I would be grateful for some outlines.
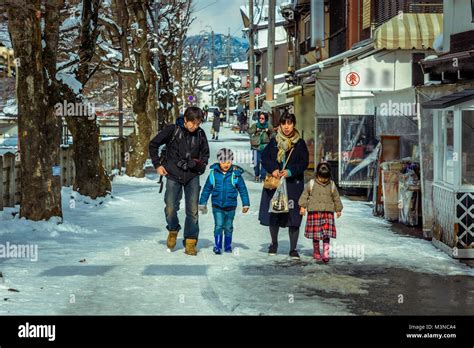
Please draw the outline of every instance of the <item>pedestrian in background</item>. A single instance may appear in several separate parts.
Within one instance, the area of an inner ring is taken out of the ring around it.
[[[220,118],[221,112],[219,109],[215,109],[214,112],[212,127],[211,131],[212,133],[212,140],[218,140],[219,133],[221,124]]]
[[[250,135],[250,140],[253,158],[254,171],[255,177],[255,181],[258,182],[263,181],[266,175],[266,171],[262,164],[262,160],[261,159],[263,151],[270,141],[274,134],[272,125],[268,121],[267,115],[263,112],[259,114],[259,118],[256,123],[251,126],[248,131]]]

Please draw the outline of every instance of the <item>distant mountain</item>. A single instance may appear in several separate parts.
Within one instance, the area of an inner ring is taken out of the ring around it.
[[[247,40],[243,38],[235,37],[231,37],[231,50],[232,62],[237,61],[247,61],[247,50],[249,46]],[[221,65],[227,63],[225,59],[226,51],[226,44],[227,36],[222,34],[214,34],[214,40],[215,50],[214,52],[215,66]],[[195,35],[186,38],[186,45],[196,45],[203,39],[202,35]],[[207,42],[205,42],[206,51],[210,53],[211,45],[211,36],[210,34]]]

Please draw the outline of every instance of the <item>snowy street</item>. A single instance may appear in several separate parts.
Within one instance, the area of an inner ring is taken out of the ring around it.
[[[160,195],[157,175],[148,175],[144,180],[117,176],[113,182],[113,195],[101,200],[91,201],[66,188],[62,191],[64,223],[32,222],[14,217],[7,208],[0,218],[0,245],[38,245],[37,259],[6,257],[0,259],[0,268],[3,278],[0,288],[0,315],[270,315],[445,314],[468,314],[474,303],[473,269],[449,257],[427,241],[394,233],[388,222],[373,216],[369,204],[343,198],[344,209],[342,218],[337,220],[338,238],[332,241],[333,255],[329,264],[316,263],[312,258],[312,242],[303,237],[304,221],[301,228],[298,246],[302,261],[290,261],[287,229],[280,230],[280,246],[278,256],[268,256],[269,232],[257,219],[262,184],[253,182],[251,163],[236,163],[246,170],[245,177],[252,205],[248,214],[242,214],[240,197],[234,228],[234,254],[215,255],[212,251],[214,224],[209,201],[209,214],[200,216],[200,234],[197,257],[184,255],[181,232],[174,253],[166,250],[166,223],[164,219],[164,191]],[[235,133],[223,126],[218,141],[210,141],[211,155],[210,165],[215,162],[217,151],[222,147],[229,147],[239,156],[249,151],[248,136]],[[184,199],[181,204],[180,219],[184,223]],[[210,122],[203,124],[209,139]],[[207,173],[200,178],[202,186]]]

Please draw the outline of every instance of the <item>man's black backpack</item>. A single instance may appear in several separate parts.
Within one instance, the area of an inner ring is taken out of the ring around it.
[[[171,145],[175,140],[180,130],[180,126],[178,125],[176,125],[172,136],[170,141],[161,149],[159,159],[159,164],[160,166],[165,164],[167,155],[167,148],[171,146]]]

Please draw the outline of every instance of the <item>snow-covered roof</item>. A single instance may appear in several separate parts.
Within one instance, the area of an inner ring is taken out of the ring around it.
[[[231,66],[231,70],[248,70],[248,62],[246,61],[242,61],[244,62],[234,62],[230,64]],[[215,69],[225,69],[229,66],[227,64],[223,64],[215,67]]]
[[[264,7],[260,7],[254,6],[254,25],[268,25],[268,10],[269,6],[267,5],[262,6]],[[277,8],[275,12],[275,20],[276,24],[284,23],[286,21],[285,20],[281,13],[278,9],[278,5]],[[244,5],[240,7],[240,9],[241,13],[248,18],[249,18],[249,6],[245,5]]]
[[[71,16],[66,18],[62,24],[61,23],[60,29],[61,31],[65,31],[70,30],[75,28],[79,28],[81,25],[80,18],[79,18],[74,15]]]
[[[0,105],[0,116],[8,118],[11,117],[16,117],[18,113],[18,107],[15,98],[9,98],[3,106],[3,111],[2,109],[2,105]]]
[[[279,74],[274,76],[275,81],[277,79],[285,78],[287,75],[290,75],[287,73],[282,73],[284,74]]]
[[[212,84],[208,84],[210,85],[201,86],[203,87],[197,87],[200,89],[203,91],[204,91],[208,92],[212,90]]]
[[[280,7],[288,7],[293,5],[293,1],[291,0],[287,1],[286,1],[282,3],[281,3]]]
[[[259,50],[266,49],[268,46],[268,28],[266,28],[258,30],[256,37],[255,46],[256,49],[261,49]],[[275,30],[275,45],[279,45],[284,44],[287,42],[287,33],[284,27],[276,27]]]
[[[234,70],[248,70],[248,62],[246,61],[242,61],[244,62],[235,62],[231,64],[231,69]]]

